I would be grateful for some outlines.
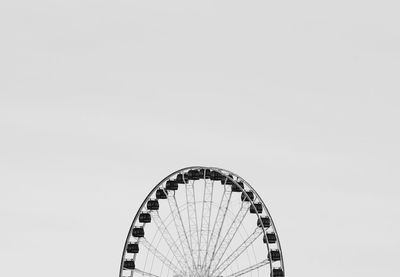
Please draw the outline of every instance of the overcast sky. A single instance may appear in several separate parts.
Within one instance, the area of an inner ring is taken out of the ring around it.
[[[117,276],[124,240],[132,219],[145,196],[156,183],[174,170],[191,165],[217,166],[233,171],[246,179],[264,199],[275,221],[282,244],[287,276],[321,277],[354,276],[399,276],[400,242],[399,122],[400,114],[400,22],[398,1],[341,0],[335,1],[131,1],[87,0],[52,1],[2,0],[0,7],[0,275],[10,277],[25,275],[46,277]]]

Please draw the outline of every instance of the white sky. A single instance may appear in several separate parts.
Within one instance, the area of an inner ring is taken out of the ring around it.
[[[400,22],[398,1],[126,1],[61,1],[6,1],[0,1],[0,276],[11,277],[25,275],[46,277],[97,276],[117,276],[124,239],[134,214],[149,190],[160,180],[174,170],[191,165],[219,166],[235,172],[249,181],[265,200],[277,225],[284,253],[287,276],[327,277],[348,276],[396,276],[400,245],[399,165],[400,47]]]

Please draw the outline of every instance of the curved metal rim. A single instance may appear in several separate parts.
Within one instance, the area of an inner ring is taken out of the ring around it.
[[[120,271],[119,276],[122,277],[123,268],[123,264],[127,246],[131,235],[131,233],[140,214],[148,201],[157,189],[165,182],[175,175],[192,169],[208,169],[216,171],[223,174],[227,177],[237,185],[239,184],[228,175],[230,174],[240,180],[255,193],[256,197],[263,206],[267,215],[271,221],[271,227],[273,227],[274,232],[276,236],[278,249],[279,249],[281,257],[280,262],[283,272],[285,271],[284,268],[283,255],[279,238],[274,222],[269,212],[267,207],[262,199],[254,188],[243,178],[235,173],[225,169],[215,167],[199,166],[190,166],[178,170],[170,174],[161,180],[150,192],[146,197],[142,203],[137,211],[129,229],[125,242],[121,258],[120,267]],[[256,214],[261,223],[264,237],[266,237],[266,229],[265,229],[261,219],[260,214],[256,212]],[[244,193],[248,196],[246,190],[240,186],[236,186]],[[272,262],[270,262],[270,271],[271,277],[273,269]],[[267,240],[266,247],[267,245],[268,254],[269,256],[270,250],[269,244]],[[250,202],[254,209],[255,208],[253,200],[251,200]]]

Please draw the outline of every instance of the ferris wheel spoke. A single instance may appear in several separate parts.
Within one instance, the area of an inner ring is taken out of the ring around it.
[[[146,238],[145,238],[142,239],[140,244],[142,245],[150,252],[156,257],[157,257],[159,261],[176,273],[180,273],[183,274],[184,272],[183,270],[179,268],[166,257],[159,251],[158,251],[156,247],[151,244]]]
[[[182,269],[189,269],[189,266],[186,262],[186,260],[176,244],[167,228],[164,223],[161,219],[158,213],[159,212],[155,212],[152,217],[161,235],[166,242],[176,260],[179,264]]]
[[[206,181],[205,179],[203,196],[202,211],[201,224],[200,231],[199,248],[198,265],[201,266],[201,262],[204,257],[201,252],[203,249],[204,253],[206,251],[209,239],[210,232],[211,216],[211,209],[213,194],[214,185],[214,181],[210,182]]]
[[[192,255],[194,260],[197,261],[198,259],[197,254],[198,256],[198,250],[196,251],[195,247],[198,247],[199,237],[198,224],[196,206],[196,202],[194,188],[194,182],[193,180],[190,184],[190,181],[188,181],[185,186],[186,190],[187,211],[189,226],[189,234],[188,232],[189,237],[190,247],[192,251]]]
[[[134,268],[134,273],[137,273],[138,275],[150,277],[160,277],[160,276],[149,273],[136,268],[135,270]]]
[[[228,209],[232,194],[231,188],[224,183],[224,191],[221,200],[220,204],[214,224],[213,228],[208,244],[203,265],[207,266],[206,270],[209,270],[209,266],[210,264],[219,240]]]
[[[225,276],[226,277],[236,277],[240,276],[257,269],[269,264],[269,262],[267,259],[263,261],[256,264],[250,266],[232,274]]]
[[[263,232],[264,231],[260,228],[256,228],[252,234],[240,245],[222,262],[216,265],[214,270],[211,275],[212,276],[220,276],[226,269],[230,265],[252,244]]]
[[[212,256],[212,261],[209,266],[212,271],[215,267],[221,260],[227,249],[232,241],[244,219],[248,211],[250,206],[250,202],[242,202],[242,204],[227,232],[221,242],[213,257]]]
[[[193,252],[190,246],[189,241],[184,225],[181,213],[180,212],[174,193],[173,195],[168,195],[168,200],[173,219],[177,232],[181,247],[183,251],[185,262],[186,262],[188,266],[188,270],[193,274],[193,270],[195,269],[195,264],[193,254]]]

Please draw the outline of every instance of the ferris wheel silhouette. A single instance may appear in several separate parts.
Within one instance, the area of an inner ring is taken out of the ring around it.
[[[153,188],[143,202],[136,214],[129,230],[125,243],[122,256],[119,277],[145,276],[162,277],[168,276],[177,277],[207,277],[262,276],[281,277],[285,276],[282,251],[276,228],[264,202],[256,191],[241,177],[227,170],[211,167],[194,166],[178,170],[165,178]]]

